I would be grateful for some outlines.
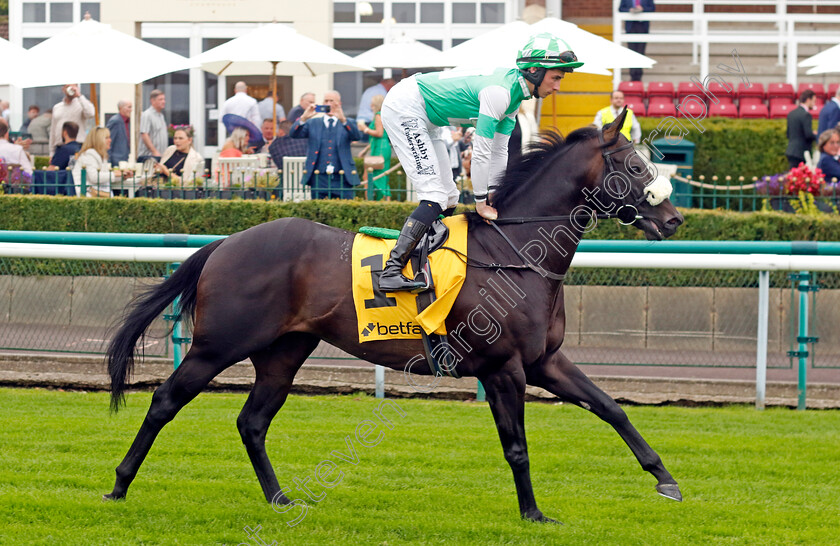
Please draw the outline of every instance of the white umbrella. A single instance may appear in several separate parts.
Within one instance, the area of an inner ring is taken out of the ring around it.
[[[28,65],[28,52],[24,49],[14,45],[4,39],[0,38],[0,85],[13,84],[16,76],[26,69]]]
[[[543,32],[550,32],[568,43],[570,47],[584,64],[575,72],[609,75],[608,69],[631,68],[650,68],[656,61],[622,46],[581,29],[574,24],[555,18],[546,18],[532,25],[519,21],[513,22],[493,30],[454,47],[443,53],[459,67],[515,66],[516,55],[532,34]]]
[[[196,66],[189,59],[119,31],[113,30],[110,25],[87,19],[33,47],[28,52],[27,63],[31,69],[19,73],[15,83],[22,87],[38,87],[71,83],[127,83],[136,84],[160,75]]]
[[[303,76],[311,76],[336,72],[374,70],[371,66],[358,62],[354,59],[324,44],[301,34],[289,26],[274,23],[258,27],[246,34],[193,57],[193,61],[204,70],[219,75],[226,73],[238,75],[264,75],[271,70],[271,83],[274,100],[274,123],[276,135],[276,104],[277,100],[276,75]]]
[[[798,63],[798,67],[815,67],[840,56],[840,43],[826,50],[820,52]]]
[[[417,41],[405,35],[403,35],[395,40],[376,47],[355,57],[355,61],[378,68],[403,68],[448,67],[454,66],[441,51],[433,47]]]

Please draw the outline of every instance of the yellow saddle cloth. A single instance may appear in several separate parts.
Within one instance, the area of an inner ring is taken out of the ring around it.
[[[386,240],[357,233],[352,250],[352,266],[353,296],[357,317],[360,342],[393,339],[421,339],[423,329],[427,333],[447,334],[444,321],[452,307],[464,282],[466,274],[466,265],[462,257],[447,249],[440,249],[432,253],[429,258],[433,275],[436,298],[435,302],[418,315],[415,294],[408,292],[381,293],[378,288],[378,275],[396,242],[395,240]],[[449,236],[444,246],[452,248],[466,255],[467,249],[467,223],[464,214],[443,219],[449,230]],[[408,278],[414,277],[410,262],[403,271]],[[377,280],[374,291],[374,276]]]

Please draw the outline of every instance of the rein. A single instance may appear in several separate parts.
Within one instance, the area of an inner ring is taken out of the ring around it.
[[[565,275],[551,272],[537,266],[530,262],[499,227],[499,225],[520,224],[542,222],[570,221],[578,218],[585,219],[617,219],[621,225],[632,225],[635,221],[643,218],[638,212],[638,207],[646,198],[644,192],[639,199],[632,203],[623,203],[613,212],[599,212],[592,214],[579,213],[555,216],[521,217],[511,217],[487,221],[501,236],[523,262],[523,265],[512,265],[488,264],[462,256],[468,266],[483,268],[529,269],[553,280],[563,282]],[[603,138],[603,129],[598,134],[602,155],[605,165],[605,181],[613,172],[617,172],[612,155],[616,153],[634,147],[632,142],[611,150],[604,149],[606,144]]]

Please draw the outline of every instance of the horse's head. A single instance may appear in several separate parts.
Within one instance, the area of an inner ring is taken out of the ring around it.
[[[671,236],[683,222],[683,217],[676,209],[669,199],[672,189],[669,179],[657,174],[656,167],[635,151],[633,144],[620,133],[628,111],[625,108],[614,122],[604,127],[598,136],[601,150],[602,162],[602,174],[596,178],[600,181],[592,204],[598,211],[613,214],[624,224],[633,225],[642,230],[648,240],[660,240]]]

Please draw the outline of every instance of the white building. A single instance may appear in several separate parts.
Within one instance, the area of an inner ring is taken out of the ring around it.
[[[291,25],[299,32],[353,56],[381,44],[386,36],[396,36],[402,33],[439,48],[446,49],[519,17],[525,0],[486,0],[482,1],[428,0],[368,2],[316,0],[308,2],[264,0],[103,0],[96,2],[73,0],[51,1],[9,0],[9,39],[14,44],[29,48],[81,20],[87,11],[95,19],[189,58],[238,36],[259,25],[275,21]],[[196,134],[195,147],[208,158],[224,136],[217,117],[219,105],[231,95],[234,82],[244,78],[259,99],[268,91],[268,68],[265,76],[237,78],[235,74],[217,76],[195,68],[158,77],[143,84],[141,104],[135,104],[135,111],[148,108],[148,93],[154,88],[161,88],[167,95],[166,118],[168,123],[193,125]],[[296,104],[301,93],[312,90],[320,98],[326,90],[334,87],[341,92],[346,112],[353,116],[363,89],[380,81],[381,72],[338,73],[333,76],[278,78],[278,98],[287,111]],[[29,104],[36,104],[45,110],[61,100],[61,87],[22,89],[11,87],[6,93],[12,104],[12,129],[19,127]],[[118,99],[136,96],[132,85],[102,85],[99,95],[101,124],[115,112]],[[83,85],[83,92],[89,97],[88,85]],[[32,70],[50,70],[47,65]]]

